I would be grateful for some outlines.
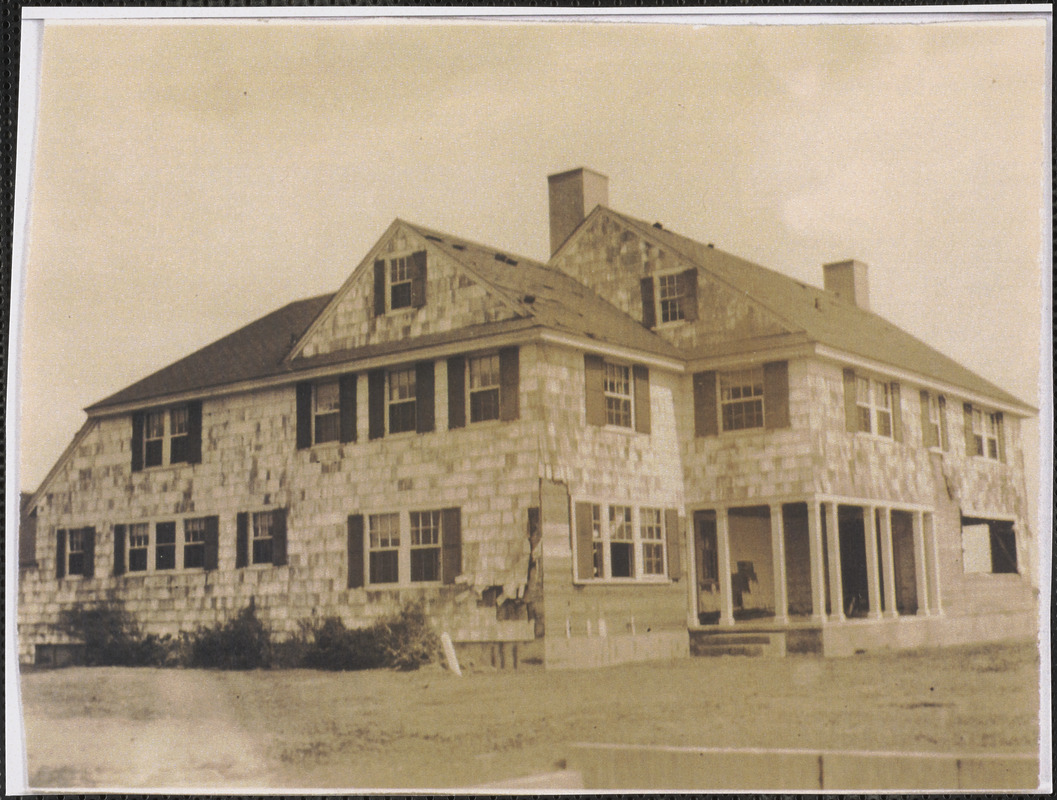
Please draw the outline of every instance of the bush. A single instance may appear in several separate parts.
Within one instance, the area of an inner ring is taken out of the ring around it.
[[[272,646],[270,632],[257,617],[252,603],[234,618],[213,628],[201,628],[192,636],[191,649],[191,666],[234,670],[247,670],[269,666]]]
[[[307,633],[303,663],[305,667],[329,670],[356,670],[389,667],[404,669],[415,669],[433,660],[439,649],[439,640],[429,625],[421,603],[416,603],[404,607],[397,615],[379,621],[365,628],[348,629],[339,618],[330,617],[315,625],[306,626]]]
[[[68,635],[83,642],[85,663],[94,666],[159,666],[166,662],[168,655],[168,637],[163,638],[153,635],[142,636],[133,617],[121,605],[109,604],[91,607],[78,604],[71,608],[63,610],[60,615],[59,628]]]

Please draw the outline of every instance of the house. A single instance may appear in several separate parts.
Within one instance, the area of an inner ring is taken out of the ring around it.
[[[1020,424],[1036,410],[869,311],[868,267],[854,260],[825,265],[821,290],[608,208],[606,176],[581,168],[549,177],[551,257],[547,264],[396,219],[335,293],[291,303],[88,408],[86,422],[24,509],[36,522],[35,554],[24,556],[19,588],[20,657],[66,642],[54,627],[60,610],[78,602],[119,601],[149,633],[173,633],[223,621],[251,602],[274,630],[292,632],[306,617],[339,616],[349,625],[363,625],[417,597],[466,656],[574,667],[684,654],[744,643],[824,654],[1035,635],[1036,604]]]

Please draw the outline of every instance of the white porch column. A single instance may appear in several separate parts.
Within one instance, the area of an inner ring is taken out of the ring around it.
[[[943,610],[940,589],[938,544],[936,535],[934,515],[930,513],[924,514],[926,559],[928,563],[929,606],[932,614],[943,615]]]
[[[824,623],[827,617],[825,607],[825,576],[823,558],[823,547],[820,502],[811,499],[807,504],[808,510],[809,549],[811,580],[812,614],[813,620]]]
[[[841,623],[846,619],[843,609],[843,590],[841,570],[841,559],[838,517],[838,505],[834,502],[826,503],[827,525],[827,540],[829,561],[831,618]]]
[[[783,512],[782,504],[770,505],[771,525],[771,535],[774,581],[775,613],[775,622],[788,623],[788,601],[785,548]]]
[[[868,598],[869,606],[868,617],[872,619],[880,619],[882,615],[880,583],[878,565],[878,559],[877,534],[875,522],[875,506],[864,506],[863,512],[867,577],[868,577]]]
[[[734,625],[733,610],[732,581],[729,539],[728,509],[719,507],[716,511],[716,521],[720,593],[721,595],[721,610],[719,624],[729,626]]]
[[[926,617],[929,613],[928,590],[926,555],[923,526],[923,513],[915,510],[912,514],[912,522],[914,561],[916,584],[917,603],[918,607],[917,615]]]
[[[898,616],[896,601],[893,550],[891,526],[891,509],[883,506],[880,510],[881,560],[884,590],[884,606],[883,615],[887,618],[893,618]]]

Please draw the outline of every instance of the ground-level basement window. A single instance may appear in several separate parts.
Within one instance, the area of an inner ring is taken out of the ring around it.
[[[1018,562],[1014,522],[1006,520],[994,520],[962,517],[963,569],[965,573],[1014,574],[1018,572]]]

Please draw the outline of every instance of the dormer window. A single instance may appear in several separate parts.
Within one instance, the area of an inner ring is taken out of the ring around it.
[[[386,313],[411,308],[420,308],[425,305],[426,295],[427,251],[418,251],[409,254],[393,255],[375,260],[374,266],[374,285],[373,308],[375,316],[384,316]]]

